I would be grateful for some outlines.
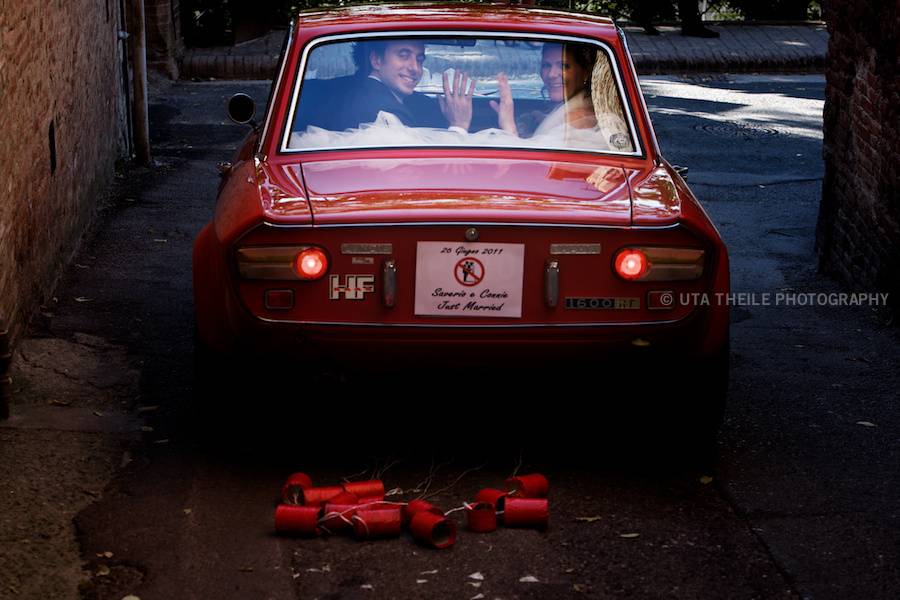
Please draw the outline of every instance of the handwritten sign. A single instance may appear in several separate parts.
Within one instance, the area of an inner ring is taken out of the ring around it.
[[[506,244],[439,242],[419,242],[417,246],[415,308],[415,314],[425,316],[501,317],[521,318],[524,252],[524,244]]]

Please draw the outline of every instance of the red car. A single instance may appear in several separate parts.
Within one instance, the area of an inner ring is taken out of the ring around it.
[[[662,158],[622,32],[610,19],[535,8],[474,5],[410,7],[377,5],[301,13],[291,27],[264,121],[253,130],[224,174],[214,218],[195,240],[193,261],[198,353],[267,353],[334,359],[351,366],[391,362],[467,361],[556,363],[625,357],[648,376],[675,360],[704,412],[719,414],[727,385],[729,313],[724,297],[729,291],[728,253],[716,229],[677,171]],[[253,110],[248,97],[236,96],[228,109],[235,121],[250,122]]]

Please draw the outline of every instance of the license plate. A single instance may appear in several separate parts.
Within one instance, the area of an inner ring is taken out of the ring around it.
[[[419,242],[417,246],[416,268],[415,315],[429,316],[502,317],[521,318],[524,253],[524,244],[457,243],[453,242]]]

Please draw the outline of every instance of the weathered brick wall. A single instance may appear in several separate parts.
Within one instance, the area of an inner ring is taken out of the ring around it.
[[[900,164],[900,29],[900,3],[877,0],[833,0],[825,7],[830,36],[826,77],[827,82],[824,115],[824,153],[826,170],[817,233],[817,247],[822,269],[851,287],[861,290],[889,292],[895,314],[900,316]]]
[[[101,194],[111,180],[122,143],[122,104],[116,101],[122,92],[122,64],[117,58],[118,4],[116,0],[68,0],[60,3],[37,0],[0,0],[0,111],[2,126],[0,138],[0,162],[4,175],[0,182],[0,312],[10,320],[15,338],[33,308],[45,299],[94,211]],[[50,128],[55,139],[55,167],[52,163]]]
[[[184,50],[180,24],[180,0],[145,0],[145,14],[147,37],[147,56],[148,68],[163,72],[172,79],[179,78],[178,62]]]

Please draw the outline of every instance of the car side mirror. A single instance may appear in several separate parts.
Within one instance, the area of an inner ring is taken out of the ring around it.
[[[227,107],[227,112],[230,119],[236,123],[241,124],[248,124],[255,128],[256,126],[253,120],[255,113],[255,102],[250,96],[244,93],[236,93],[228,100]]]
[[[685,166],[679,166],[673,165],[673,169],[686,181],[688,177],[689,168]]]

